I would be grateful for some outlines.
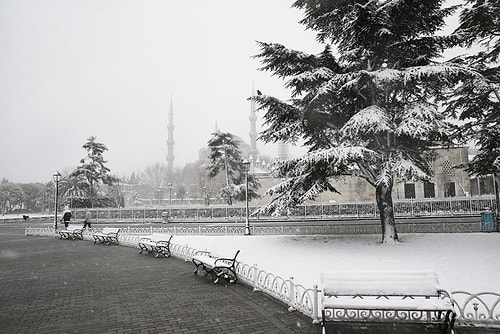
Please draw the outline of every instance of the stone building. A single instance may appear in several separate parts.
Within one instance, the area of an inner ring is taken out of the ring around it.
[[[478,189],[482,190],[482,194],[494,194],[488,189],[493,187],[482,178],[478,180],[471,178],[465,170],[461,167],[469,161],[469,148],[465,146],[464,147],[446,148],[434,148],[436,155],[431,167],[433,171],[433,179],[429,182],[408,182],[396,181],[393,190],[393,199],[415,199],[438,198],[468,196],[473,195],[478,195]],[[358,202],[375,201],[375,188],[362,179],[350,176],[346,176],[343,180],[338,180],[331,183],[339,190],[340,194],[328,192],[322,193],[316,200],[316,202],[334,202],[349,203]],[[271,185],[278,183],[278,180],[270,179],[268,174],[262,174],[266,181],[261,182],[264,192]]]

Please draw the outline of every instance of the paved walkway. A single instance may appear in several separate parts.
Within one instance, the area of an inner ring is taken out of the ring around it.
[[[86,241],[64,240],[0,233],[0,333],[7,333],[217,333],[321,333],[318,326],[312,325],[311,319],[296,312],[289,312],[284,304],[262,293],[254,292],[243,284],[215,285],[207,278],[193,274],[194,265],[176,258],[155,258],[151,255],[139,254],[137,249],[118,246],[105,246]],[[418,326],[368,325],[343,324],[331,330],[335,333],[367,333],[371,334],[394,333],[438,333],[434,329]],[[473,333],[500,333],[482,329]],[[459,329],[457,334],[470,333],[474,331]]]

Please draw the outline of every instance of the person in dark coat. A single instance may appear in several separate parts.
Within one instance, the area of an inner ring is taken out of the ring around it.
[[[69,208],[70,207],[65,207],[64,211],[63,212],[63,217],[62,215],[61,221],[63,221],[66,229],[67,228],[68,228],[69,223],[72,216],[72,214]]]

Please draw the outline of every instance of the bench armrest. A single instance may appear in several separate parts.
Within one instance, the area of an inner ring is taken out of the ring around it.
[[[452,294],[447,290],[442,288],[441,287],[438,291],[439,296],[441,299],[444,295],[444,297],[449,299],[451,304],[455,310],[456,314],[460,313],[456,311],[458,311],[457,304],[454,299]]]

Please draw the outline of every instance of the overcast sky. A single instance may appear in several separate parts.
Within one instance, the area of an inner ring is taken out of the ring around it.
[[[13,182],[48,182],[56,170],[71,172],[87,154],[81,146],[93,135],[109,149],[104,155],[112,174],[120,177],[144,170],[148,166],[157,162],[166,163],[168,113],[171,100],[174,112],[174,168],[197,160],[199,149],[205,146],[217,124],[221,131],[234,133],[249,142],[249,120],[252,85],[266,94],[288,100],[289,94],[283,87],[283,82],[269,73],[258,71],[261,64],[251,57],[260,52],[255,41],[278,42],[290,48],[316,54],[323,49],[315,41],[315,33],[304,29],[298,22],[304,15],[291,7],[292,0],[38,0],[0,0],[0,177]],[[265,146],[259,142],[258,148],[262,154],[277,156],[276,146]]]
[[[259,52],[255,41],[278,42],[295,49],[316,53],[322,49],[314,41],[315,35],[298,23],[303,14],[291,7],[292,0],[256,0],[246,1],[224,0],[192,0],[188,1],[158,0],[0,0],[0,102],[1,124],[0,151],[1,155],[0,176],[12,182],[48,182],[56,170],[72,170],[86,154],[82,146],[91,135],[108,147],[105,157],[113,174],[122,176],[139,171],[156,162],[166,162],[168,113],[171,97],[174,111],[175,167],[182,167],[185,163],[197,160],[199,149],[205,146],[217,123],[221,131],[234,133],[248,142],[250,103],[247,99],[252,94],[252,86],[268,94],[288,98],[279,79],[258,70],[260,63],[251,57]],[[265,148],[260,142],[257,147],[264,153],[276,155],[276,147]]]

